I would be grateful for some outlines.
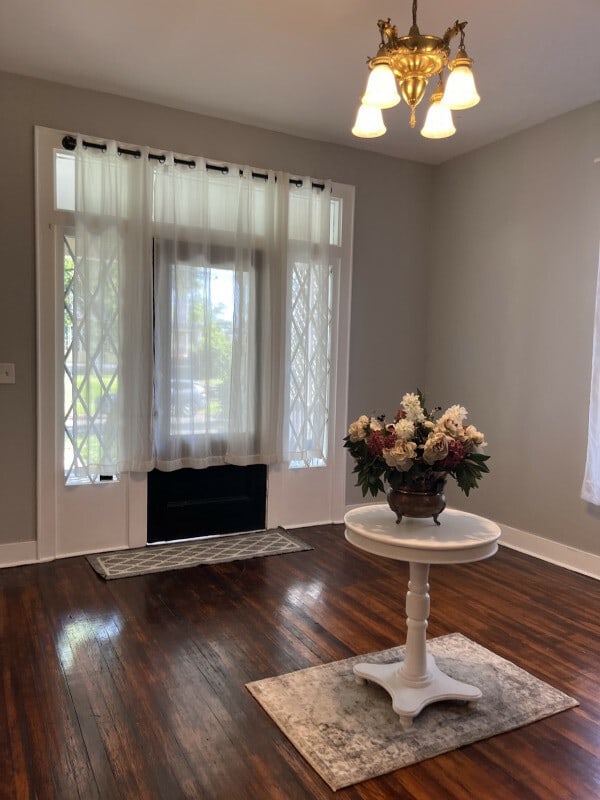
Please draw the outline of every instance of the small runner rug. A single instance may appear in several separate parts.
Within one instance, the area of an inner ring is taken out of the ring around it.
[[[388,694],[383,688],[371,683],[360,685],[355,682],[351,667],[358,662],[389,663],[403,658],[403,646],[248,683],[246,687],[306,760],[334,791],[390,772],[477,741],[520,727],[578,705],[577,701],[458,633],[427,640],[427,647],[441,669],[456,679],[473,684],[482,690],[483,697],[473,707],[461,702],[446,701],[428,705],[415,719],[410,730],[403,731]]]
[[[264,531],[207,538],[200,541],[168,544],[107,553],[86,557],[96,572],[107,580],[151,573],[225,562],[314,549],[288,533],[281,528]]]

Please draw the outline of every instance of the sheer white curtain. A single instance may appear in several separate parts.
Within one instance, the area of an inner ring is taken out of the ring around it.
[[[148,159],[148,149],[140,148],[139,158],[119,154],[116,142],[107,143],[105,152],[85,147],[79,136],[75,156],[75,223],[70,317],[74,328],[66,357],[66,429],[75,453],[74,463],[85,480],[119,472],[200,468],[227,463],[241,465],[325,458],[329,395],[332,282],[329,254],[331,185],[315,189],[308,177],[297,187],[287,174],[267,172],[265,178],[253,177],[251,168],[228,165],[224,174],[210,170],[200,157],[194,169],[176,163],[172,153],[162,163]]]
[[[331,361],[331,327],[333,276],[330,260],[330,227],[331,185],[313,186],[310,178],[304,178],[300,186],[290,185],[288,201],[287,272],[286,278],[287,296],[287,313],[286,384],[284,417],[286,427],[284,460],[307,466],[316,460],[323,461],[327,456],[327,439]]]
[[[592,376],[591,381],[587,456],[585,472],[581,494],[582,498],[596,505],[600,505],[600,260],[596,294],[596,303],[593,348]]]
[[[152,417],[152,285],[147,256],[148,226],[147,150],[138,159],[119,155],[115,141],[108,143],[105,152],[85,147],[79,136],[75,153],[75,226],[72,286],[72,352],[66,362],[67,378],[65,390],[72,393],[65,417],[70,418],[76,476],[94,480],[100,475],[113,475],[120,471],[152,469],[151,421]]]
[[[269,171],[265,180],[252,177],[251,169],[231,166],[227,175],[208,170],[200,158],[193,170],[175,163],[171,154],[165,164],[154,167],[155,388],[157,403],[155,435],[156,466],[162,470],[232,464],[270,463],[280,460],[282,391],[284,256],[287,192],[287,180]]]

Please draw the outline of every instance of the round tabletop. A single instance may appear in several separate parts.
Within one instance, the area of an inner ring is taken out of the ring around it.
[[[351,544],[368,552],[390,558],[409,562],[433,564],[454,563],[467,563],[488,558],[497,551],[500,528],[496,523],[471,513],[446,508],[439,518],[440,526],[436,525],[432,518],[421,519],[405,517],[400,523],[396,523],[396,516],[387,504],[373,504],[355,508],[345,514],[344,520],[346,528],[345,537]]]

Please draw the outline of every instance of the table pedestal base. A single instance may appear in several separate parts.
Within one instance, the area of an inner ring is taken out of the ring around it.
[[[384,688],[391,696],[394,710],[399,716],[402,727],[406,730],[411,727],[413,719],[427,705],[434,702],[451,699],[468,701],[473,704],[483,696],[478,688],[456,680],[442,672],[437,666],[433,656],[426,654],[426,674],[418,680],[407,679],[402,673],[404,662],[397,662],[389,664],[378,664],[358,663],[353,669],[357,683],[364,683],[368,680]]]
[[[369,553],[408,562],[410,571],[406,604],[406,643],[403,660],[392,664],[379,664],[359,663],[354,668],[355,679],[360,683],[370,681],[384,688],[391,696],[393,707],[405,729],[410,727],[414,718],[430,703],[446,700],[466,701],[471,706],[483,696],[477,687],[457,681],[441,671],[426,648],[426,635],[430,610],[429,585],[428,581],[430,564],[451,564],[468,563],[490,557],[496,552],[500,530],[495,523],[480,517],[451,509],[444,512],[444,524],[433,532],[430,520],[407,519],[398,528],[386,505],[358,507],[345,514],[346,539],[355,546]]]

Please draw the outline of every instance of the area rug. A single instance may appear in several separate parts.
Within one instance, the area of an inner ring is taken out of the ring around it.
[[[314,549],[280,528],[257,532],[213,537],[198,541],[168,544],[100,554],[86,557],[94,570],[106,580],[192,567],[199,565],[213,564],[259,557]]]
[[[403,658],[404,647],[398,647],[248,683],[246,687],[306,760],[334,791],[359,782],[382,775],[468,744],[523,726],[577,705],[577,701],[458,633],[427,640],[427,647],[441,669],[454,678],[475,685],[482,690],[483,696],[472,708],[462,702],[446,701],[429,705],[416,718],[408,732],[402,729],[387,692],[375,684],[358,685],[355,681],[351,667],[358,662],[389,663]]]

